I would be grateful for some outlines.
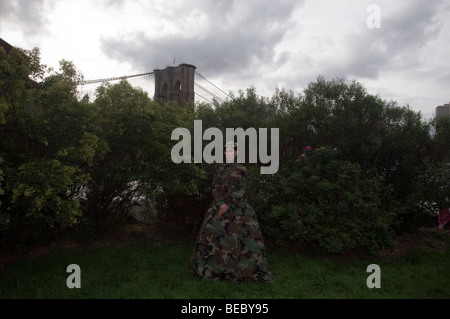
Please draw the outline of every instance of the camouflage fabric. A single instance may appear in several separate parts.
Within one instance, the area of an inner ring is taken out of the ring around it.
[[[221,165],[217,170],[214,177],[212,194],[214,199],[207,212],[199,232],[189,264],[191,270],[201,278],[214,279],[225,279],[233,281],[260,280],[267,282],[275,282],[274,278],[268,269],[265,246],[255,212],[245,197],[247,178],[247,169],[240,164],[233,163]],[[223,202],[228,206],[228,210],[222,217],[217,216],[218,208]]]

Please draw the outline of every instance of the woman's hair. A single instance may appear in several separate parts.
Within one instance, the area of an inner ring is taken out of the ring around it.
[[[228,142],[224,145],[223,151],[224,150],[225,152],[226,148],[230,147],[233,147],[235,151],[236,149],[237,151],[238,145],[238,144],[234,142],[230,141]]]

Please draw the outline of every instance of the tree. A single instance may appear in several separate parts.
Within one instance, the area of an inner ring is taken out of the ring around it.
[[[136,204],[139,198],[144,197],[148,200],[155,200],[162,196],[166,200],[172,197],[197,194],[196,179],[201,178],[203,173],[196,165],[177,165],[171,161],[171,149],[174,143],[171,139],[171,131],[177,127],[189,127],[193,125],[192,111],[189,107],[184,109],[171,104],[161,104],[151,101],[142,89],[134,88],[126,80],[114,85],[105,84],[97,90],[97,96],[92,106],[96,109],[101,120],[101,138],[109,148],[102,158],[98,158],[89,170],[90,179],[86,189],[87,193],[87,200],[86,217],[97,230],[105,228],[112,222],[121,222],[128,217],[132,206]]]
[[[447,118],[424,122],[420,114],[370,94],[359,82],[340,79],[327,81],[321,76],[301,93],[277,89],[271,99],[257,95],[255,87],[233,94],[223,103],[192,105],[182,109],[172,103],[160,103],[151,100],[143,90],[134,88],[125,80],[114,85],[104,84],[97,91],[97,98],[91,103],[87,97],[79,99],[77,89],[83,77],[71,62],[62,60],[57,72],[41,64],[38,49],[28,51],[13,49],[8,54],[0,48],[0,239],[3,245],[9,240],[27,242],[61,227],[75,226],[85,232],[105,230],[114,223],[124,223],[133,205],[147,201],[157,202],[160,218],[198,226],[210,201],[210,185],[215,165],[192,163],[175,164],[171,158],[171,149],[178,141],[171,140],[172,130],[182,127],[193,133],[194,119],[202,119],[204,128],[217,127],[224,133],[226,128],[279,128],[280,170],[274,175],[260,175],[258,163],[248,165],[250,187],[248,194],[270,239],[280,243],[291,240],[317,243],[332,252],[363,248],[372,251],[392,245],[393,232],[412,231],[425,224],[430,214],[429,205],[448,205],[448,167],[442,164],[449,159],[450,122]],[[436,127],[434,135],[430,134],[432,126]]]
[[[370,177],[366,175],[360,165],[343,159],[340,152],[331,148],[322,147],[318,149],[307,148],[303,155],[296,160],[282,166],[279,173],[261,182],[253,182],[249,188],[253,189],[252,200],[257,210],[267,237],[278,244],[293,243],[301,244],[306,243],[320,245],[328,251],[334,253],[340,253],[353,250],[365,250],[371,252],[376,252],[383,248],[393,248],[395,212],[391,210],[391,203],[392,199],[382,177]]]
[[[434,129],[434,133],[432,137],[432,146],[431,150],[433,158],[435,158],[437,162],[444,163],[450,163],[450,116],[442,116],[440,117],[436,117],[432,120],[431,125]]]
[[[312,236],[308,231],[309,236],[328,249],[335,250],[349,245],[351,241],[345,243],[335,236],[336,247],[326,240],[333,231],[346,235],[347,229],[343,224],[352,223],[353,213],[360,219],[359,223],[368,229],[366,238],[360,231],[360,243],[365,243],[367,249],[375,250],[392,242],[392,232],[413,231],[425,224],[430,214],[422,205],[425,200],[419,193],[426,194],[417,179],[426,171],[426,176],[431,176],[427,169],[429,161],[435,161],[429,124],[423,121],[420,113],[416,113],[408,107],[400,107],[394,102],[388,102],[370,94],[359,82],[340,79],[326,81],[322,76],[310,84],[301,94],[277,90],[271,101],[277,108],[277,113],[272,124],[280,128],[280,152],[282,159],[280,170],[275,176],[267,177],[258,176],[251,189],[259,190],[252,195],[262,219],[262,223],[273,240],[294,238],[304,240],[301,230],[315,229]],[[318,172],[306,174],[312,167],[310,162],[302,161],[306,146],[314,150],[336,148],[339,153],[339,161],[322,162],[315,157],[322,165],[315,167]],[[331,225],[322,218],[338,207],[346,207],[352,211],[341,210],[338,216],[345,216],[345,223],[336,222]],[[374,223],[373,216],[365,224],[363,211],[358,210],[363,207],[377,216],[378,222]],[[433,144],[438,145],[446,141],[445,130],[441,130],[441,134]],[[347,189],[339,182],[345,175],[351,182]],[[324,197],[320,194],[329,194],[333,201],[316,200]],[[317,220],[325,223],[321,226],[315,227]],[[327,169],[334,163],[334,170]],[[359,194],[356,198],[346,195]],[[306,227],[305,220],[310,221]],[[371,223],[375,228],[370,230]]]
[[[81,213],[79,203],[73,199],[74,186],[86,183],[88,176],[83,172],[83,168],[91,163],[92,159],[101,148],[95,129],[95,121],[90,121],[93,117],[85,102],[79,102],[76,97],[76,89],[81,76],[71,62],[61,61],[59,73],[40,65],[39,50],[26,51],[13,48],[9,53],[1,52],[0,67],[1,91],[0,102],[3,112],[3,120],[0,126],[1,141],[0,146],[0,154],[3,159],[4,189],[0,211],[3,232],[2,243],[8,239],[24,242],[49,238],[45,236],[58,225],[70,226],[76,223]],[[45,72],[51,74],[44,76]]]

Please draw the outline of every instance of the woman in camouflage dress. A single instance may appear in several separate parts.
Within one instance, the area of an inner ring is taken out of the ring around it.
[[[268,267],[263,239],[254,209],[250,205],[245,197],[247,178],[247,170],[242,164],[233,163],[238,151],[235,143],[227,143],[224,149],[228,162],[218,167],[214,176],[212,193],[213,199],[200,229],[189,264],[192,271],[201,278],[214,279],[225,279],[233,281],[260,280],[267,282],[274,282],[275,280]]]

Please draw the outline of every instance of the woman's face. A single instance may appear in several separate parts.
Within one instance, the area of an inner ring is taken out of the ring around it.
[[[234,150],[234,147],[230,147],[226,147],[226,148],[224,153],[226,158],[226,162],[229,163],[234,162],[234,159],[237,154],[237,151]]]

